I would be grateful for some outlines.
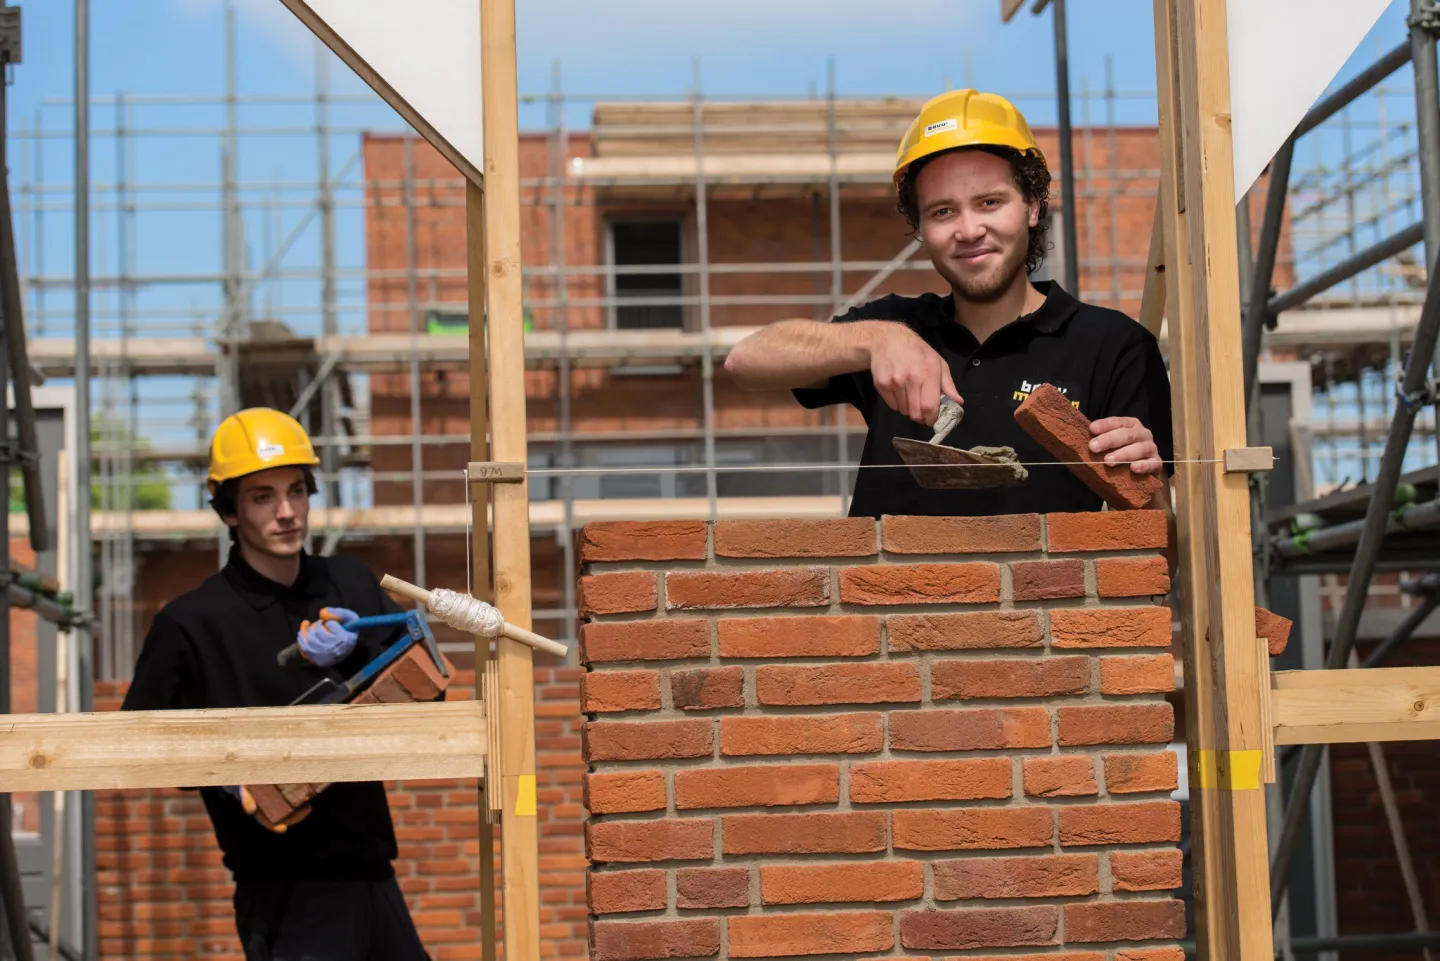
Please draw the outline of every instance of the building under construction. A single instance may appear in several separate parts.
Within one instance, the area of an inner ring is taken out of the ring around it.
[[[236,88],[232,38],[229,95],[213,101],[115,96],[96,108],[93,142],[114,156],[91,196],[100,249],[91,353],[98,384],[93,435],[97,705],[122,693],[152,615],[223,561],[227,537],[202,495],[207,439],[223,415],[256,404],[288,410],[308,425],[322,457],[312,550],[362,556],[374,569],[433,586],[465,586],[470,407],[464,181],[432,147],[393,125],[339,119],[374,103],[328,93],[322,57],[315,91],[292,97],[248,97]],[[662,101],[556,90],[528,97],[551,121],[521,136],[531,526],[536,630],[573,642],[579,614],[575,531],[590,520],[844,516],[865,424],[852,410],[803,411],[787,394],[742,393],[721,370],[729,347],[762,324],[789,317],[823,319],[885,293],[943,289],[893,206],[893,151],[919,100],[818,95],[738,100],[696,92]],[[1283,463],[1269,479],[1260,540],[1274,538],[1269,605],[1298,625],[1285,666],[1319,666],[1344,592],[1345,555],[1296,547],[1296,538],[1353,520],[1378,469],[1392,394],[1424,298],[1418,149],[1405,46],[1387,54],[1381,81],[1300,138],[1279,233],[1258,427]],[[63,939],[78,939],[82,899],[79,833],[98,833],[102,953],[116,957],[221,955],[230,949],[225,884],[199,803],[171,791],[101,798],[93,828],[48,796],[15,796],[14,818],[29,904],[42,928],[58,910]],[[1361,746],[1335,747],[1315,801],[1283,922],[1296,940],[1417,929],[1413,892],[1396,869],[1394,809],[1426,910],[1440,910],[1440,849],[1425,826],[1439,758],[1432,742],[1391,748],[1392,806],[1385,803]],[[1138,313],[1161,168],[1155,127],[1117,124],[1117,102],[1154,96],[1115,88],[1108,78],[1081,78],[1073,143],[1075,197],[1054,195],[1051,218],[1072,221],[1077,250],[1056,243],[1043,271],[1056,278],[1073,258],[1084,299]],[[50,380],[36,404],[56,417],[51,454],[58,480],[66,475],[66,382],[75,372],[71,275],[47,253],[46,230],[73,213],[73,186],[55,175],[72,135],[62,102],[10,123],[12,188],[32,364]],[[537,661],[537,750],[547,804],[542,823],[543,917],[561,959],[586,957],[577,665]],[[434,861],[413,869],[426,938],[463,940],[478,925],[471,834],[422,831],[426,811],[459,803],[462,789],[416,783],[391,791],[402,817],[402,859]],[[1359,629],[1361,656],[1398,629],[1410,639],[1389,664],[1434,663],[1440,631],[1422,549],[1384,563]],[[62,636],[29,613],[12,615],[16,711],[57,710],[74,697]],[[136,248],[148,225],[178,219],[215,231],[218,263],[160,265]],[[199,143],[220,156],[218,181],[156,182],[139,161],[158,145]],[[288,138],[319,170],[315,177],[241,175],[246,148],[261,137]],[[1427,409],[1410,450],[1403,508],[1434,496],[1437,434]],[[219,126],[177,131],[165,111],[210,109]],[[443,647],[458,666],[473,667],[470,640],[451,634]],[[64,582],[67,559],[53,552],[34,561]],[[1255,187],[1252,237],[1260,239],[1265,180]],[[1035,130],[1046,157],[1058,157],[1056,129]],[[1333,492],[1324,512],[1293,508]],[[120,881],[129,871],[156,875],[138,886]],[[452,885],[417,880],[454,869]],[[1046,97],[1014,97],[1024,110]]]

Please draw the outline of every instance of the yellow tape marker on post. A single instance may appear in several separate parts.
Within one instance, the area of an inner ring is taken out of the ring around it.
[[[1214,750],[1191,751],[1188,765],[1192,785],[1199,788],[1231,791],[1259,790],[1262,755],[1261,750],[1220,751]]]
[[[537,787],[536,774],[518,775],[518,788],[514,812],[515,816],[532,817],[537,816]]]

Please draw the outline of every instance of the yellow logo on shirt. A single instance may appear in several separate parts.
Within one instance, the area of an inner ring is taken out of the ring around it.
[[[1029,396],[1040,384],[1033,384],[1027,380],[1023,380],[1020,388],[1012,393],[1012,400],[1023,403]],[[1078,409],[1081,406],[1079,400],[1071,400],[1072,406]],[[1063,394],[1069,393],[1066,388],[1052,385]]]

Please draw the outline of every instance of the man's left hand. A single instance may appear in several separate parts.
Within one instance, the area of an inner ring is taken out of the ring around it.
[[[1090,425],[1091,432],[1094,436],[1090,443],[1090,451],[1103,454],[1106,465],[1130,464],[1131,471],[1138,474],[1153,473],[1159,470],[1163,464],[1151,431],[1133,417],[1109,417],[1093,421]]]

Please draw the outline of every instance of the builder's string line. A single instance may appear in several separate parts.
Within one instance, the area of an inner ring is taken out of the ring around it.
[[[735,473],[791,472],[814,471],[844,471],[873,469],[908,470],[910,466],[903,464],[862,464],[801,463],[795,464],[720,465],[626,466],[569,468],[527,468],[524,472],[530,477],[541,477],[626,474]],[[972,471],[978,466],[1013,466],[1036,467],[1093,466],[1093,462],[1080,461],[1076,462],[1047,461],[1033,462],[1007,460],[988,465],[966,464],[947,464],[923,465],[923,470],[932,471],[951,469]],[[1219,464],[1225,462],[1221,458],[1181,459],[1161,461],[1168,465]],[[1127,466],[1136,462],[1126,461],[1107,466]]]

